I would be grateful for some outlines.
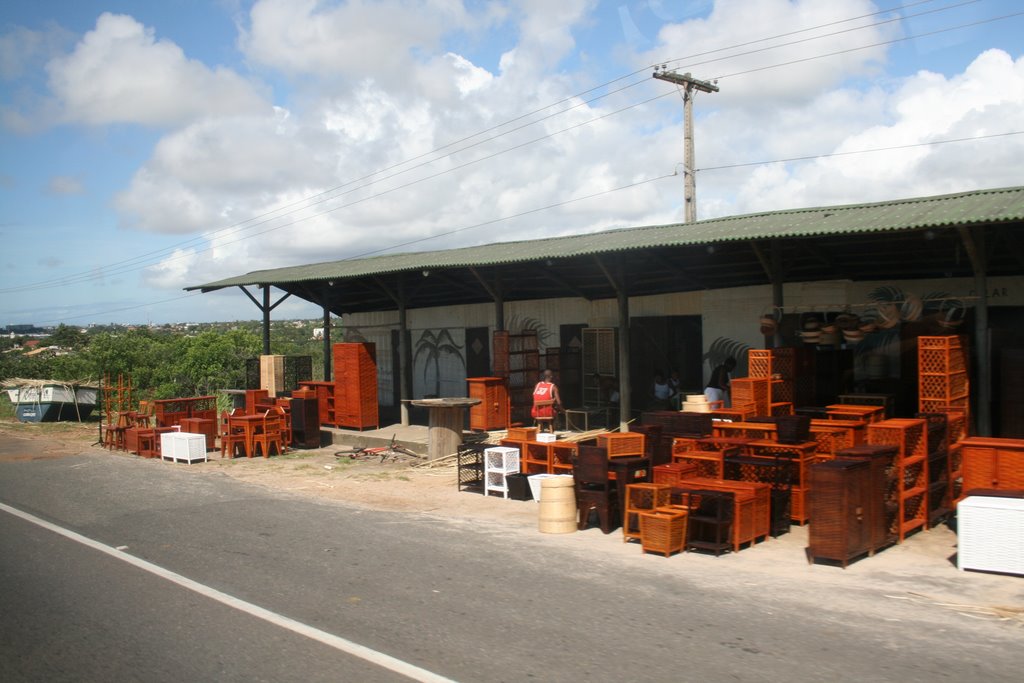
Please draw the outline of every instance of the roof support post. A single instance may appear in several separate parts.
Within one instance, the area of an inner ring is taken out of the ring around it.
[[[988,315],[987,260],[984,228],[971,228],[962,226],[957,229],[974,270],[974,288],[978,297],[975,310],[973,341],[977,380],[977,394],[975,428],[978,436],[991,436],[991,388],[992,384],[991,371],[991,343]]]
[[[772,299],[773,311],[782,311],[784,304],[784,279],[781,246],[777,240],[773,240],[771,247],[771,263]],[[775,329],[775,333],[772,338],[772,348],[776,348],[782,345],[780,326],[776,324]]]
[[[616,293],[618,306],[618,354],[619,394],[620,398],[619,409],[619,430],[623,432],[627,431],[631,413],[630,378],[630,335],[629,298],[625,283],[624,268],[620,257],[616,267],[617,276],[612,274],[600,257],[595,254],[594,259]]]
[[[323,382],[331,382],[333,377],[332,370],[332,356],[331,351],[332,347],[331,332],[331,312],[327,304],[327,298],[325,293],[322,309],[323,313]]]
[[[244,285],[237,285],[255,305],[261,310],[263,319],[262,326],[263,350],[263,355],[270,355],[270,312],[286,299],[292,295],[288,292],[272,305],[270,303],[270,284],[260,284],[259,287],[263,290],[262,303],[258,300],[246,289]]]
[[[401,293],[404,288],[400,285],[400,298],[398,302],[399,324],[399,352],[400,422],[402,426],[408,426],[410,422],[408,405],[408,400],[411,400],[410,373],[411,364],[410,359],[410,347],[408,335],[407,309],[404,297]]]

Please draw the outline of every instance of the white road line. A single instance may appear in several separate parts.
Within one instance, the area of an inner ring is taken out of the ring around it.
[[[380,667],[402,675],[414,680],[432,683],[456,683],[450,679],[377,651],[260,607],[217,590],[159,566],[120,551],[114,548],[4,504],[0,502],[0,509],[22,519],[113,557],[207,597],[280,627],[284,628]]]

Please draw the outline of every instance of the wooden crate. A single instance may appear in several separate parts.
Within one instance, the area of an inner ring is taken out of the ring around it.
[[[636,457],[645,455],[645,435],[638,433],[604,433],[597,436],[598,446],[606,449],[609,458],[618,457]]]
[[[641,545],[644,552],[660,553],[667,557],[684,549],[686,541],[687,519],[687,512],[675,508],[644,511],[638,513]]]
[[[658,484],[664,484],[672,486],[679,484],[683,478],[698,476],[699,470],[698,465],[691,463],[677,462],[653,466],[653,483]]]
[[[666,485],[649,483],[635,483],[626,485],[623,509],[623,542],[640,538],[640,532],[638,514],[643,511],[648,511],[669,505],[671,487]]]
[[[747,377],[732,379],[730,382],[731,396],[733,403],[742,404],[754,404],[757,415],[765,416],[770,414],[770,378],[759,378]]]

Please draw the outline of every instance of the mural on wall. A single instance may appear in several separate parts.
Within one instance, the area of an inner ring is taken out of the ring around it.
[[[703,354],[702,359],[707,365],[707,371],[706,376],[710,376],[713,369],[731,357],[735,359],[737,364],[731,376],[738,377],[747,376],[748,352],[752,347],[744,342],[724,337],[719,337],[712,342],[707,351]]]
[[[423,396],[443,397],[442,383],[457,383],[461,385],[465,380],[465,369],[464,344],[458,343],[450,330],[446,328],[436,330],[423,330],[414,345],[414,352],[412,361],[414,377],[418,378],[422,370]],[[463,337],[464,331],[457,328],[456,334]],[[429,383],[432,375],[434,384]]]
[[[546,348],[550,345],[546,341],[554,335],[551,332],[544,323],[535,318],[518,314],[514,314],[508,318],[506,326],[507,330],[512,334],[520,334],[526,332],[532,331],[537,333],[538,343],[541,348]]]

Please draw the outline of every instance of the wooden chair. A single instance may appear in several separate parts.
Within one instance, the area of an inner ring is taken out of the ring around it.
[[[280,405],[275,405],[272,410],[272,414],[276,414],[280,417],[282,424],[282,435],[284,446],[286,447],[291,444],[293,438],[292,433],[291,418],[289,413],[285,408]]]
[[[283,419],[275,413],[269,410],[264,415],[264,419],[261,427],[253,436],[252,453],[247,454],[251,457],[259,453],[265,458],[269,458],[271,451],[275,449],[278,456],[285,451],[283,439]]]
[[[617,493],[615,489],[615,482],[609,479],[608,457],[605,449],[590,445],[580,445],[573,460],[573,467],[578,515],[578,530],[588,529],[591,512],[596,510],[602,532],[607,534],[614,530],[619,517]]]
[[[240,429],[233,429],[229,424],[227,410],[221,413],[220,428],[220,442],[221,458],[229,456],[233,458],[237,455],[242,455],[249,456],[248,447],[246,440],[244,431]]]

